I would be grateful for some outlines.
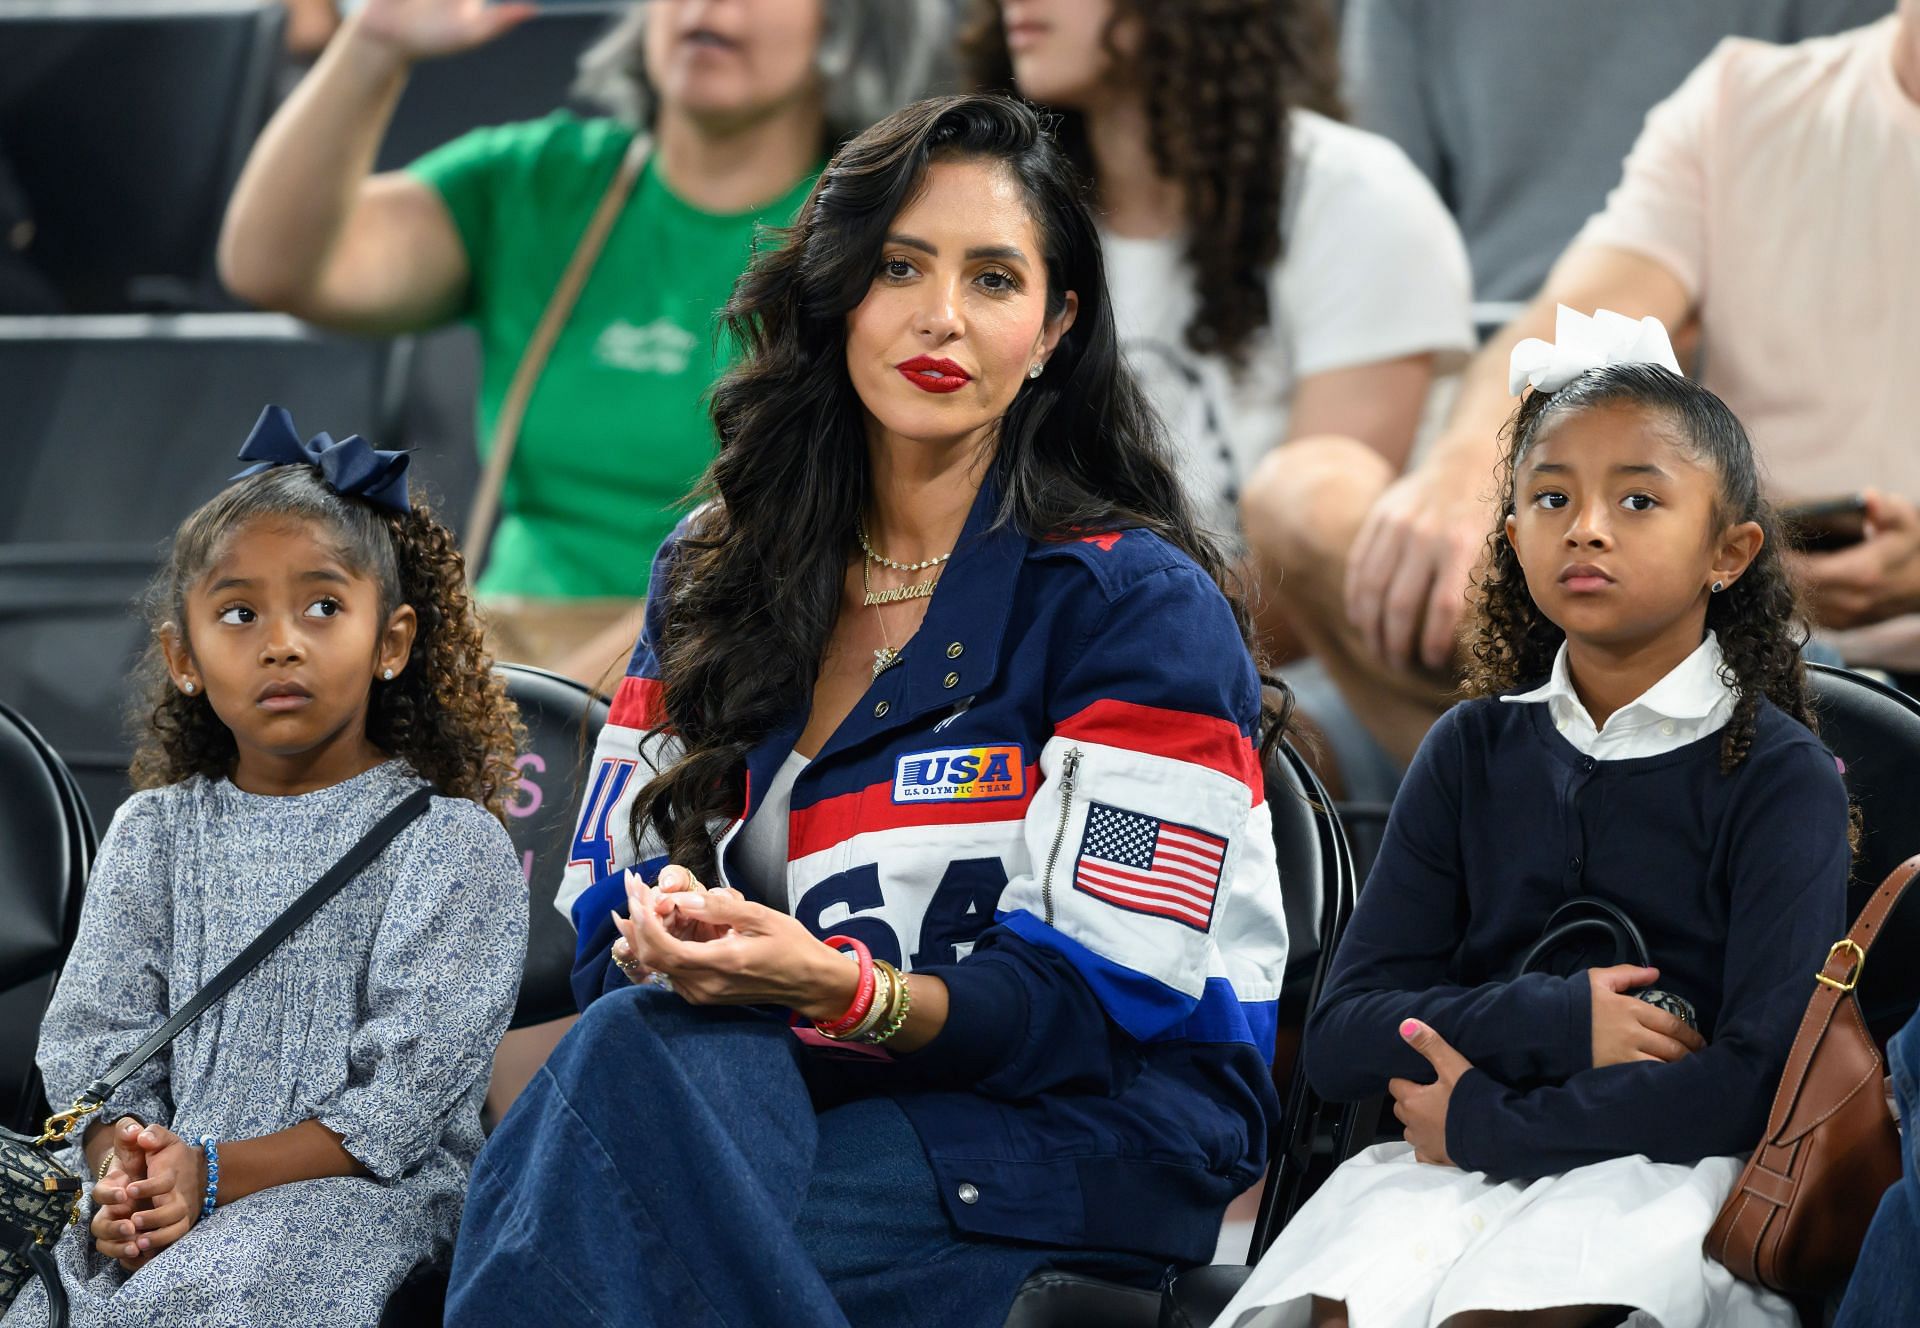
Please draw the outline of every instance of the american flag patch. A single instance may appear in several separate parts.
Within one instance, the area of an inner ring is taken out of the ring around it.
[[[1208,832],[1095,802],[1090,807],[1074,877],[1074,888],[1120,908],[1176,921],[1203,932],[1208,931],[1223,869],[1227,840]]]

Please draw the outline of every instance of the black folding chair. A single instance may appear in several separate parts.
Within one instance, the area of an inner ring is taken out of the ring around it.
[[[229,314],[152,317],[0,318],[0,451],[10,459],[9,483],[0,493],[0,542],[162,542],[190,511],[216,492],[240,466],[234,455],[266,403],[286,406],[304,433],[364,434],[377,445],[389,446],[398,409],[389,396],[391,351],[386,343],[329,336],[279,314]]]
[[[74,313],[230,307],[214,278],[213,257],[220,220],[246,154],[271,107],[284,17],[280,0],[91,0],[7,0],[0,12],[0,135],[36,221],[31,257]]]
[[[1841,762],[1849,795],[1860,810],[1863,834],[1849,892],[1848,923],[1892,869],[1920,850],[1920,704],[1905,694],[1853,671],[1821,665],[1808,665],[1823,740]],[[1888,919],[1861,977],[1858,994],[1871,1029],[1882,1044],[1907,1022],[1920,1002],[1920,908],[1907,902]]]
[[[1275,839],[1284,890],[1289,881],[1317,881],[1321,898],[1315,942],[1307,954],[1304,974],[1290,961],[1290,980],[1281,1000],[1280,1025],[1297,1034],[1324,986],[1332,958],[1352,912],[1356,891],[1351,849],[1340,820],[1322,783],[1291,746],[1284,748],[1285,771],[1268,770],[1268,798],[1274,809]],[[1267,1176],[1246,1263],[1199,1267],[1173,1277],[1164,1291],[1158,1328],[1205,1328],[1244,1283],[1283,1225],[1336,1166],[1322,1118],[1329,1109],[1311,1090],[1297,1058],[1286,1068],[1276,1062],[1276,1083],[1283,1101],[1281,1133],[1272,1143]]]
[[[572,926],[554,907],[553,893],[569,856],[572,834],[593,744],[609,710],[606,700],[570,678],[529,666],[505,662],[496,666],[520,712],[528,741],[520,757],[521,787],[508,809],[507,827],[528,879],[529,942],[511,1028],[532,1026],[577,1013],[569,984],[576,938]],[[413,1273],[388,1302],[381,1328],[405,1328],[442,1322],[448,1270],[424,1265]]]
[[[39,1126],[47,1111],[34,1062],[40,1023],[60,967],[74,939],[84,887],[96,843],[93,824],[63,763],[36,730],[15,710],[0,703],[0,785],[8,794],[0,803],[0,914],[7,922],[0,930],[0,1123],[19,1131]]]

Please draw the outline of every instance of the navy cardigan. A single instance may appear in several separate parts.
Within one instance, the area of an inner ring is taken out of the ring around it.
[[[1662,755],[1604,762],[1583,755],[1555,730],[1543,704],[1467,702],[1444,716],[1421,746],[1393,808],[1382,848],[1337,955],[1325,997],[1309,1021],[1304,1052],[1309,1079],[1325,1097],[1350,1100],[1384,1092],[1391,1076],[1431,1082],[1432,1068],[1397,1035],[1403,1019],[1421,1018],[1474,1064],[1452,1094],[1446,1127],[1448,1153],[1460,1167],[1504,1177],[1536,1177],[1623,1155],[1680,1163],[1750,1150],[1758,1140],[1816,970],[1829,945],[1842,935],[1849,865],[1847,798],[1833,757],[1806,728],[1763,701],[1750,754],[1731,774],[1721,773],[1719,732]],[[1616,902],[1642,927],[1662,987],[1693,1002],[1709,1047],[1678,1062],[1592,1066],[1588,977],[1507,976],[1557,905],[1579,893]]]

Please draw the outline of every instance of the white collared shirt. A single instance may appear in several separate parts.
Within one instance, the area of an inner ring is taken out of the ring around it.
[[[1714,633],[1708,632],[1700,646],[1646,692],[1611,715],[1603,728],[1596,727],[1571,682],[1564,641],[1558,652],[1548,682],[1532,691],[1500,697],[1506,703],[1545,703],[1556,729],[1581,753],[1601,761],[1656,756],[1691,743],[1723,728],[1733,713],[1737,692],[1722,675],[1723,656]]]

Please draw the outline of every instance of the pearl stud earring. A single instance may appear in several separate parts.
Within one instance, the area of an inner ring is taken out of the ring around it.
[[[390,668],[384,669],[383,676],[383,680],[391,681],[394,676],[394,671]]]
[[[182,688],[186,694],[191,695],[195,692],[195,684],[190,680],[182,682]]]
[[[1043,363],[1039,362],[1034,362],[1031,366],[1029,372],[1029,379],[1038,379],[1042,374],[1044,367]]]

